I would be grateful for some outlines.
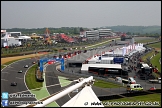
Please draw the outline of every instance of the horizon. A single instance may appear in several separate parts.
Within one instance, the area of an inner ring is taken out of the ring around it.
[[[44,27],[40,28],[1,28],[1,30],[6,29],[37,29],[50,28],[58,28],[56,27]],[[152,27],[150,26],[154,27],[152,26],[157,26],[161,27],[161,25],[154,25],[144,26],[140,25],[140,26],[133,26],[135,27]],[[89,28],[87,27],[58,27],[61,28]],[[93,28],[98,28],[111,27],[115,27],[113,26],[103,26],[101,27],[95,27]],[[129,26],[134,27],[130,25],[116,25],[119,26]],[[91,29],[92,29],[92,28],[91,27]]]

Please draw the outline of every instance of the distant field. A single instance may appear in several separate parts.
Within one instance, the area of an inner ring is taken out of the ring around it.
[[[153,51],[146,54],[146,55],[141,58],[143,59],[141,60],[146,61],[148,57],[149,58],[156,52]]]
[[[135,40],[136,42],[141,43],[145,43],[155,41],[157,41],[157,39],[151,38],[153,39],[149,38],[151,39],[144,38],[146,39],[139,40]]]
[[[160,73],[161,71],[161,63],[160,65],[159,60],[161,57],[161,52],[159,53],[151,59],[151,64],[152,62],[153,66],[157,66],[157,67]]]
[[[154,48],[160,52],[160,53],[159,53],[151,59],[151,64],[152,62],[153,66],[157,66],[157,67],[161,73],[161,64],[159,62],[160,57],[161,59],[161,42],[158,43],[147,45]]]
[[[159,48],[161,51],[161,42],[158,42],[158,43],[147,45],[154,48]]]

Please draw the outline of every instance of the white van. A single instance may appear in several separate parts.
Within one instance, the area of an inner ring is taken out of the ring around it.
[[[128,84],[136,84],[136,82],[134,78],[133,77],[129,77],[128,80]]]
[[[127,90],[126,88],[127,92],[142,91],[143,91],[143,87],[139,84],[128,84],[127,86]]]

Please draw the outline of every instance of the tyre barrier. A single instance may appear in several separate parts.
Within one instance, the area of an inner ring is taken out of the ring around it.
[[[37,78],[37,74],[36,77],[36,78],[38,82],[44,82],[44,78]]]
[[[161,89],[156,89],[158,90],[151,90],[143,91],[136,93],[138,92],[130,93],[126,93],[114,95],[106,96],[98,96],[98,97],[100,101],[106,100],[119,99],[124,97],[122,96],[127,97],[131,97],[136,96],[145,95],[157,93],[161,93]]]
[[[37,82],[44,82],[44,78],[42,76],[40,79],[37,73],[37,67],[35,70],[35,77]]]

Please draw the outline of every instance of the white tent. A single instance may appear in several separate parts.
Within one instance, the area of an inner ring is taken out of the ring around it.
[[[101,102],[95,94],[92,89],[91,86],[85,86],[80,92],[67,102],[61,107],[104,107],[102,103],[99,102]]]
[[[145,51],[147,49],[145,47],[139,46],[137,47],[139,48],[135,49],[141,53]]]

